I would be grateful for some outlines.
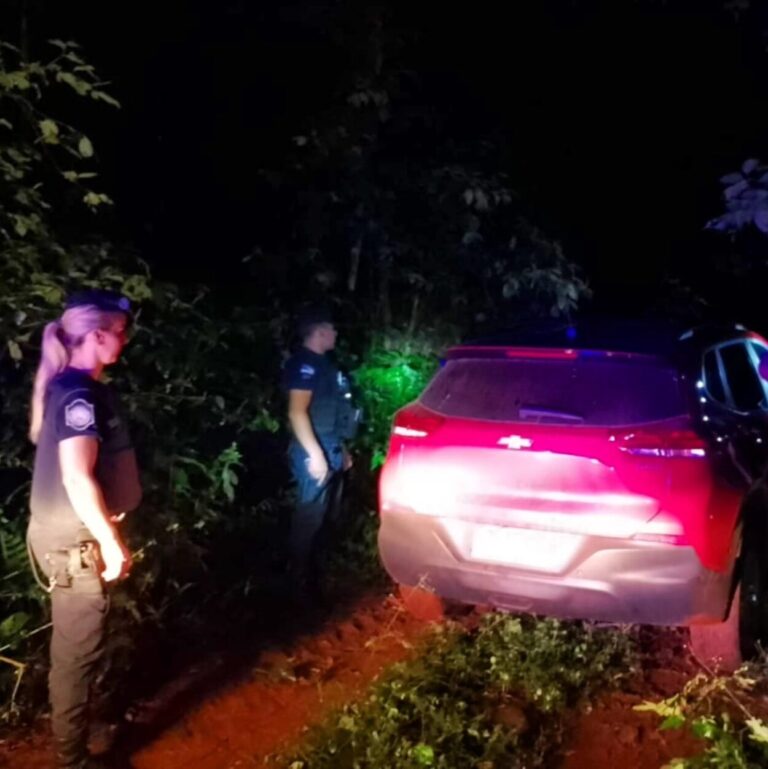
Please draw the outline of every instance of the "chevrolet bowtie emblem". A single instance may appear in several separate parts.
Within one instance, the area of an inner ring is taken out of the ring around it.
[[[525,448],[530,448],[533,444],[533,440],[517,435],[511,435],[500,439],[499,438],[498,445],[503,445],[510,449],[519,450]]]

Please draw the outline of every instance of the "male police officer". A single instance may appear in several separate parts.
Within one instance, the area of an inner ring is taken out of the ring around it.
[[[292,433],[289,455],[291,467],[297,486],[297,500],[291,523],[290,543],[293,572],[299,586],[308,578],[314,554],[314,545],[331,503],[339,495],[342,472],[350,468],[353,462],[342,441],[353,437],[359,413],[352,406],[348,382],[329,359],[328,354],[335,346],[337,333],[330,316],[324,309],[305,311],[296,328],[303,345],[286,363],[283,374],[283,389],[288,393],[288,415]]]

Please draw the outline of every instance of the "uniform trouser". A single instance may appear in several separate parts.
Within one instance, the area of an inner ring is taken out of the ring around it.
[[[103,654],[104,631],[107,608],[107,598],[101,581],[95,573],[92,577],[80,577],[72,582],[72,587],[55,587],[51,593],[52,609],[52,634],[50,647],[49,695],[51,707],[51,722],[58,762],[61,767],[75,767],[87,757],[88,713],[91,686],[95,676],[97,664]],[[32,524],[30,528],[30,540],[35,558],[47,575],[49,569],[44,553],[60,548],[58,543],[53,543],[43,530]]]
[[[290,551],[293,568],[300,573],[304,573],[313,566],[312,561],[320,533],[327,516],[334,511],[339,502],[342,486],[343,452],[339,438],[327,438],[320,437],[319,441],[327,459],[329,470],[328,476],[322,483],[318,483],[309,473],[308,466],[309,456],[297,441],[293,441],[289,448],[289,457],[292,471],[296,484],[296,503],[291,519],[290,542]]]

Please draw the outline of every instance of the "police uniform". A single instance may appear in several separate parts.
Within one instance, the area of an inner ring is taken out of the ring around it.
[[[68,368],[51,380],[46,390],[43,421],[37,444],[30,501],[31,515],[28,533],[35,559],[49,578],[57,578],[51,593],[53,627],[50,651],[49,691],[52,710],[52,727],[60,762],[64,766],[79,766],[86,756],[88,698],[96,664],[102,655],[107,599],[97,565],[77,560],[78,543],[94,539],[75,512],[62,481],[59,457],[59,443],[71,437],[84,436],[98,439],[99,445],[95,474],[110,515],[132,511],[140,503],[141,491],[134,450],[115,394],[110,387],[93,379],[88,372]],[[69,566],[60,570],[61,558],[70,560]]]
[[[312,391],[308,412],[311,424],[318,442],[325,455],[329,470],[328,476],[320,483],[310,475],[308,469],[309,455],[294,436],[289,447],[289,460],[297,488],[297,499],[291,523],[290,547],[293,560],[299,569],[306,568],[312,553],[314,540],[321,528],[332,501],[338,498],[343,467],[343,440],[353,438],[359,414],[352,403],[348,380],[336,367],[328,357],[303,347],[287,361],[284,368],[282,386],[284,391],[297,390]]]

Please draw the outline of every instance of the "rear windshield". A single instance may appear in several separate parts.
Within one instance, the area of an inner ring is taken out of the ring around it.
[[[562,360],[518,359],[450,359],[429,385],[419,400],[423,405],[444,415],[484,420],[603,426],[633,425],[675,417],[685,413],[685,405],[677,371],[657,361],[595,357]]]

